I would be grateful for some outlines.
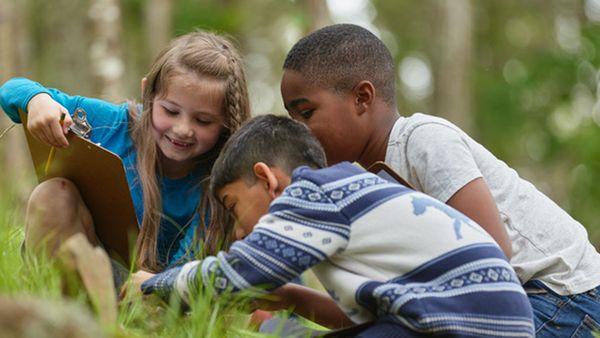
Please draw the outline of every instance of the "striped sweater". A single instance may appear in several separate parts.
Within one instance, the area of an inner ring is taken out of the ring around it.
[[[216,292],[245,290],[263,293],[280,286],[311,268],[332,297],[352,321],[360,323],[379,318],[391,318],[404,330],[419,335],[430,333],[458,336],[533,336],[532,309],[514,271],[493,239],[478,225],[456,210],[430,197],[397,184],[391,183],[348,163],[342,163],[328,168],[316,170],[305,167],[296,168],[292,176],[292,182],[270,206],[268,214],[264,215],[245,239],[234,243],[229,251],[169,270],[150,279],[141,287],[145,293],[155,292],[166,295],[174,291],[185,300],[202,284],[211,286]]]

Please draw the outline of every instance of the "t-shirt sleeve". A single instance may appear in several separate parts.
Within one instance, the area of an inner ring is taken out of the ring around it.
[[[408,137],[407,146],[407,157],[410,169],[418,179],[423,192],[441,201],[446,202],[460,189],[476,178],[483,177],[466,142],[458,131],[442,124],[430,123],[416,127]]]

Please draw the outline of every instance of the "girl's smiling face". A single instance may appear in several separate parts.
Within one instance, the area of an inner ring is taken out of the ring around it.
[[[223,129],[223,122],[224,82],[209,78],[199,78],[192,74],[178,74],[169,78],[165,92],[155,98],[152,105],[152,111],[153,137],[161,153],[161,165],[166,177],[177,178],[187,175],[195,165],[196,159],[212,149],[216,144]]]

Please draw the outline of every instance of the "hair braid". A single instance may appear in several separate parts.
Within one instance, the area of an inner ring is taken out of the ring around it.
[[[227,87],[225,95],[225,104],[229,119],[226,126],[231,133],[237,130],[243,122],[249,119],[250,113],[249,101],[247,91],[247,86],[245,76],[241,62],[241,58],[229,48],[225,47],[229,54],[228,61],[230,72],[227,82]]]
[[[224,99],[222,112],[224,130],[217,143],[210,151],[198,157],[197,165],[211,169],[213,163],[227,139],[250,115],[249,101],[241,58],[233,44],[225,37],[209,32],[197,31],[173,39],[170,43],[156,58],[146,76],[147,81],[142,97],[143,111],[139,113],[135,103],[131,103],[129,107],[132,139],[138,152],[137,157],[137,167],[143,196],[144,212],[141,222],[141,230],[137,242],[137,266],[148,271],[159,271],[169,263],[160,261],[157,240],[163,215],[160,182],[162,173],[159,161],[161,154],[152,135],[152,106],[154,99],[164,94],[168,88],[170,79],[177,74],[195,74],[199,79],[208,78],[223,81]],[[210,223],[207,233],[213,228],[217,230],[217,239],[225,240],[232,223],[218,203],[210,199],[206,188],[198,207],[202,225],[197,228],[201,230],[208,221],[205,216],[210,207]]]

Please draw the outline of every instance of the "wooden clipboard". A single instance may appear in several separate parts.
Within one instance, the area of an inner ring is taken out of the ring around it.
[[[377,161],[367,168],[367,171],[371,172],[382,178],[394,183],[398,183],[403,185],[413,190],[417,190],[409,183],[385,163],[381,161]]]
[[[130,260],[130,249],[134,247],[138,232],[138,223],[122,161],[119,156],[70,131],[66,136],[69,143],[68,148],[57,148],[53,159],[46,175],[45,170],[51,147],[35,139],[27,129],[27,116],[24,112],[18,111],[20,116],[37,177],[40,183],[50,178],[61,177],[68,179],[76,185],[93,219],[96,234],[108,253],[114,258],[129,266]]]

